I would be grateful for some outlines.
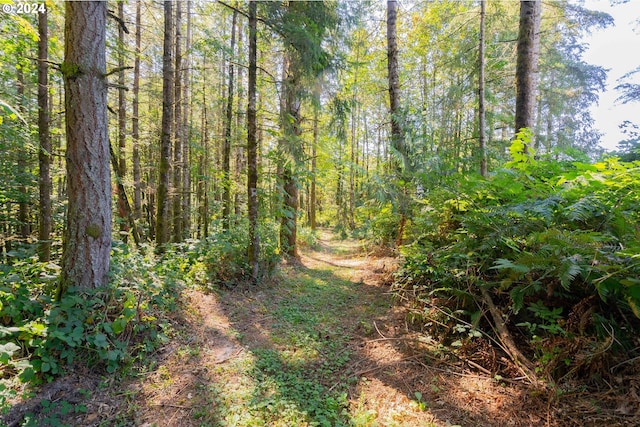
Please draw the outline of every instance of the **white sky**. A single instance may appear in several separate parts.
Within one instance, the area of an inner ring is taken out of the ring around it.
[[[619,141],[625,139],[618,127],[625,119],[640,125],[640,102],[621,104],[615,100],[621,95],[614,89],[620,77],[640,66],[640,9],[640,0],[631,0],[627,3],[611,6],[610,0],[586,0],[584,5],[587,9],[608,12],[614,19],[614,25],[602,30],[597,30],[584,40],[590,45],[584,54],[583,58],[588,64],[599,65],[609,70],[607,78],[607,86],[605,92],[600,94],[600,103],[591,108],[592,116],[595,120],[595,127],[605,134],[601,139],[601,145],[608,149],[615,149]],[[629,82],[640,83],[640,72]]]

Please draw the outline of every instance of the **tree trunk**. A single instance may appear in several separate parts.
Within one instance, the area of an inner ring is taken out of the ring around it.
[[[540,36],[539,32],[541,16],[541,0],[523,0],[520,4],[520,17],[516,64],[516,99],[515,132],[517,133],[523,128],[533,129],[535,122],[535,113],[539,51],[540,47]]]
[[[183,187],[182,194],[182,220],[183,236],[189,239],[191,232],[191,204],[190,145],[189,131],[190,115],[190,53],[192,37],[191,20],[191,14],[192,2],[189,0],[186,2],[187,26],[187,31],[183,72],[183,93],[182,97],[183,105],[182,141],[183,159],[183,165],[182,169],[183,175],[182,183]]]
[[[140,78],[141,34],[141,1],[136,1],[136,14],[135,23],[136,27],[135,34],[135,48],[134,71],[133,89],[132,114],[132,131],[133,153],[132,157],[133,163],[134,195],[134,217],[139,220],[142,216],[142,200],[141,177],[140,157],[139,146],[139,100]]]
[[[256,12],[257,6],[256,1],[249,1],[249,53],[248,86],[247,129],[247,180],[248,202],[249,235],[248,258],[249,264],[253,281],[256,282],[259,275],[259,263],[260,241],[258,230],[258,204],[257,183],[258,179],[257,146],[256,95],[257,69],[257,23]]]
[[[164,35],[163,58],[163,98],[162,125],[160,147],[160,155],[159,176],[157,192],[156,237],[157,249],[162,253],[164,244],[168,243],[170,238],[169,224],[170,220],[170,201],[169,197],[170,175],[172,123],[173,119],[174,89],[173,50],[172,41],[174,32],[172,10],[172,0],[164,0]]]
[[[314,106],[314,119],[313,138],[311,162],[311,184],[309,206],[309,214],[310,226],[312,230],[316,230],[317,226],[316,213],[316,194],[317,154],[318,132],[318,114],[319,106]]]
[[[485,57],[485,30],[486,0],[480,0],[480,24],[479,47],[479,74],[478,91],[479,95],[478,102],[478,108],[479,120],[478,120],[480,159],[480,176],[487,177],[487,163],[485,121]]]
[[[49,108],[48,85],[48,36],[48,19],[46,9],[38,15],[38,29],[39,33],[38,52],[38,127],[40,148],[39,153],[39,208],[40,212],[38,241],[38,254],[40,262],[49,262],[51,253],[52,209],[51,199],[52,183],[50,170],[52,149],[49,131]]]
[[[232,20],[230,54],[228,70],[229,75],[228,80],[228,86],[226,110],[225,135],[223,150],[223,165],[222,165],[224,177],[223,188],[223,223],[224,229],[229,229],[231,221],[231,209],[232,205],[231,196],[231,188],[230,157],[232,141],[231,134],[233,106],[234,86],[234,67],[233,58],[235,46],[236,34],[237,10],[234,10]]]
[[[124,23],[124,1],[118,1],[118,16],[122,23],[118,27],[118,66],[119,70],[118,75],[118,153],[117,175],[123,179],[126,175],[126,158],[125,154],[126,146],[126,108],[125,85],[125,72],[124,68],[125,64],[125,35],[123,23]],[[128,204],[124,190],[124,184],[118,187],[118,213],[121,237],[125,242],[127,241],[128,225],[126,204]]]
[[[107,125],[107,109],[106,60],[105,50],[107,2],[65,2],[65,57],[62,67],[65,89],[65,106],[67,145],[66,154],[68,207],[63,248],[60,297],[69,285],[83,288],[96,288],[104,286],[108,283],[111,243],[111,181],[109,163],[110,158]]]
[[[182,105],[181,99],[182,95],[182,53],[181,49],[182,37],[181,29],[182,23],[182,1],[176,1],[175,32],[175,70],[174,81],[175,87],[174,120],[174,139],[173,162],[173,181],[172,208],[173,230],[172,236],[174,242],[181,242],[183,239],[181,203],[182,179],[182,170],[184,163],[182,145],[183,140]]]
[[[285,77],[284,81],[281,108],[281,124],[284,135],[280,140],[281,152],[288,160],[278,165],[281,171],[282,195],[282,207],[280,231],[280,244],[282,252],[287,255],[294,257],[298,256],[296,243],[297,235],[298,191],[297,181],[294,170],[299,158],[298,150],[299,138],[301,132],[300,125],[301,119],[299,110],[300,106],[298,95],[299,76],[296,75],[298,68],[292,61],[296,61],[295,54],[289,54],[285,61],[283,73]]]
[[[18,205],[18,232],[21,238],[25,240],[29,237],[30,233],[29,212],[29,197],[26,184],[27,180],[27,154],[26,149],[22,148],[17,152],[17,174],[19,184],[18,187],[19,198]],[[21,67],[17,67],[17,87],[18,109],[24,115],[24,97],[25,99],[24,88],[25,83],[23,71]]]
[[[398,151],[403,160],[403,166],[406,171],[409,165],[409,160],[406,152],[403,132],[400,115],[400,93],[399,84],[398,55],[396,38],[397,0],[387,0],[387,47],[388,69],[389,96],[390,102],[391,124],[391,143],[393,148]]]

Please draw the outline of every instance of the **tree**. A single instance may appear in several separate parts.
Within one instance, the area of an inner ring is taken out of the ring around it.
[[[535,124],[536,96],[537,85],[538,63],[540,44],[541,0],[523,0],[520,4],[520,18],[517,48],[516,73],[516,99],[515,130],[516,134],[523,128],[533,129]],[[535,140],[531,143],[535,146]]]
[[[156,242],[159,251],[163,251],[162,246],[168,242],[170,238],[169,224],[170,220],[170,201],[169,197],[171,150],[171,136],[173,116],[174,100],[173,46],[172,42],[174,29],[173,27],[172,0],[164,0],[164,31],[163,54],[163,92],[160,155],[159,175],[157,193],[156,238]]]
[[[251,270],[251,276],[254,281],[258,280],[259,270],[260,237],[258,231],[258,189],[257,185],[258,179],[257,148],[256,93],[257,69],[257,5],[255,0],[249,1],[249,56],[248,79],[247,134],[247,183],[248,205],[249,233],[248,259]]]
[[[480,173],[483,177],[487,175],[487,164],[486,141],[485,120],[486,116],[485,111],[485,30],[486,0],[481,0],[480,3],[481,8],[480,15],[480,25],[478,61],[479,72],[478,79],[478,127],[480,158]]]
[[[68,206],[63,248],[60,296],[69,285],[84,288],[98,288],[107,284],[110,261],[111,239],[111,186],[109,162],[110,158],[107,125],[106,38],[106,27],[107,5],[104,1],[89,2],[65,2],[65,58],[61,67],[65,86],[65,108],[67,143],[66,157]]]
[[[279,152],[279,186],[282,204],[280,211],[280,244],[282,252],[290,256],[297,256],[297,248],[296,241],[298,208],[299,204],[298,189],[299,184],[296,170],[303,151],[300,137],[302,133],[302,123],[303,117],[301,113],[302,99],[305,93],[305,84],[308,80],[315,81],[316,77],[329,66],[329,55],[323,47],[323,42],[326,38],[328,29],[336,26],[338,21],[333,4],[322,1],[314,2],[288,2],[284,11],[279,4],[267,4],[272,14],[271,24],[283,38],[285,49],[282,68],[283,74],[280,97],[280,128],[282,134],[278,142]]]
[[[125,42],[124,7],[124,0],[118,0],[118,43],[117,47],[118,69],[118,154],[117,170],[115,171],[122,180],[126,175],[126,157],[125,153],[126,147],[126,97],[125,74]],[[124,241],[126,241],[128,229],[127,222],[127,210],[125,206],[128,202],[126,199],[125,187],[122,185],[118,187],[118,216],[120,220],[120,229]]]
[[[38,253],[40,261],[45,262],[50,261],[51,244],[50,240],[52,228],[52,210],[51,197],[52,183],[50,170],[51,156],[51,143],[49,125],[48,64],[48,24],[47,13],[46,9],[38,14],[38,31],[39,35],[38,48],[38,124],[39,145],[39,209],[40,213],[38,237],[39,241]]]
[[[139,144],[140,146],[139,105],[140,79],[141,33],[141,1],[136,1],[135,32],[135,50],[134,69],[132,111],[132,140],[133,145],[132,150],[133,174],[134,186],[134,215],[136,219],[142,218],[142,199],[141,178],[140,155]]]
[[[392,146],[402,157],[404,169],[408,169],[409,162],[405,147],[404,132],[401,123],[399,74],[398,69],[398,51],[396,37],[397,5],[397,0],[387,0],[387,55],[388,77],[388,85],[390,105],[391,121],[391,142]]]
[[[174,115],[175,121],[173,125],[174,133],[173,166],[173,197],[172,206],[173,228],[173,242],[181,242],[183,238],[182,220],[183,218],[181,210],[182,206],[182,170],[185,166],[183,156],[182,144],[183,142],[182,104],[181,100],[182,94],[182,52],[181,48],[182,38],[182,1],[175,2],[176,7],[175,24],[175,52],[174,87],[175,92]]]
[[[232,206],[231,187],[230,158],[232,141],[232,134],[231,130],[232,126],[233,104],[234,94],[234,61],[233,57],[235,48],[236,36],[237,10],[233,10],[231,29],[230,54],[228,66],[228,74],[227,99],[225,121],[225,130],[223,150],[223,172],[224,176],[223,189],[223,225],[225,229],[229,229],[231,222],[231,204]]]

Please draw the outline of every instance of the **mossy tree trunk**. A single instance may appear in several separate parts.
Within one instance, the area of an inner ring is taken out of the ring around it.
[[[63,248],[60,296],[69,285],[81,288],[97,288],[107,285],[111,247],[111,181],[109,164],[110,158],[107,128],[107,94],[105,44],[107,6],[106,2],[97,1],[93,2],[65,2],[65,57],[62,67],[65,89],[65,102],[67,143],[66,156],[68,206]]]

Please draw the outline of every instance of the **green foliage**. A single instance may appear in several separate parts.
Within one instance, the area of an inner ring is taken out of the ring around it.
[[[248,221],[245,219],[228,230],[223,230],[222,223],[218,221],[212,225],[212,234],[206,239],[186,248],[175,247],[179,251],[186,251],[187,257],[183,258],[185,264],[179,268],[185,272],[188,278],[198,285],[208,286],[212,285],[232,287],[237,284],[251,280],[251,272],[247,259],[248,236],[246,231],[248,227]],[[260,236],[260,274],[265,277],[272,273],[279,259],[277,228],[274,222],[266,221],[259,225],[258,232]]]
[[[64,367],[78,361],[113,372],[124,363],[131,361],[135,356],[151,350],[167,339],[165,334],[166,322],[161,320],[163,313],[174,308],[179,284],[166,276],[162,264],[157,264],[149,248],[131,253],[126,247],[114,247],[112,259],[112,277],[108,287],[89,291],[70,288],[59,302],[53,300],[59,267],[51,263],[40,263],[34,258],[22,260],[0,274],[0,363],[5,366],[5,376],[18,375],[23,382],[37,382],[62,373]]]
[[[410,293],[427,304],[435,298],[445,298],[449,310],[460,310],[468,316],[476,312],[481,298],[477,287],[482,286],[494,294],[502,312],[531,337],[558,336],[570,341],[575,336],[588,336],[601,340],[609,339],[611,327],[616,327],[614,349],[627,347],[640,325],[640,245],[640,163],[620,163],[614,159],[594,164],[548,162],[519,157],[523,154],[515,149],[519,161],[510,163],[516,170],[499,170],[487,179],[474,176],[456,176],[451,184],[430,190],[426,199],[417,200],[423,209],[414,220],[413,233],[418,236],[413,244],[404,248],[405,264],[398,274],[396,290]]]

